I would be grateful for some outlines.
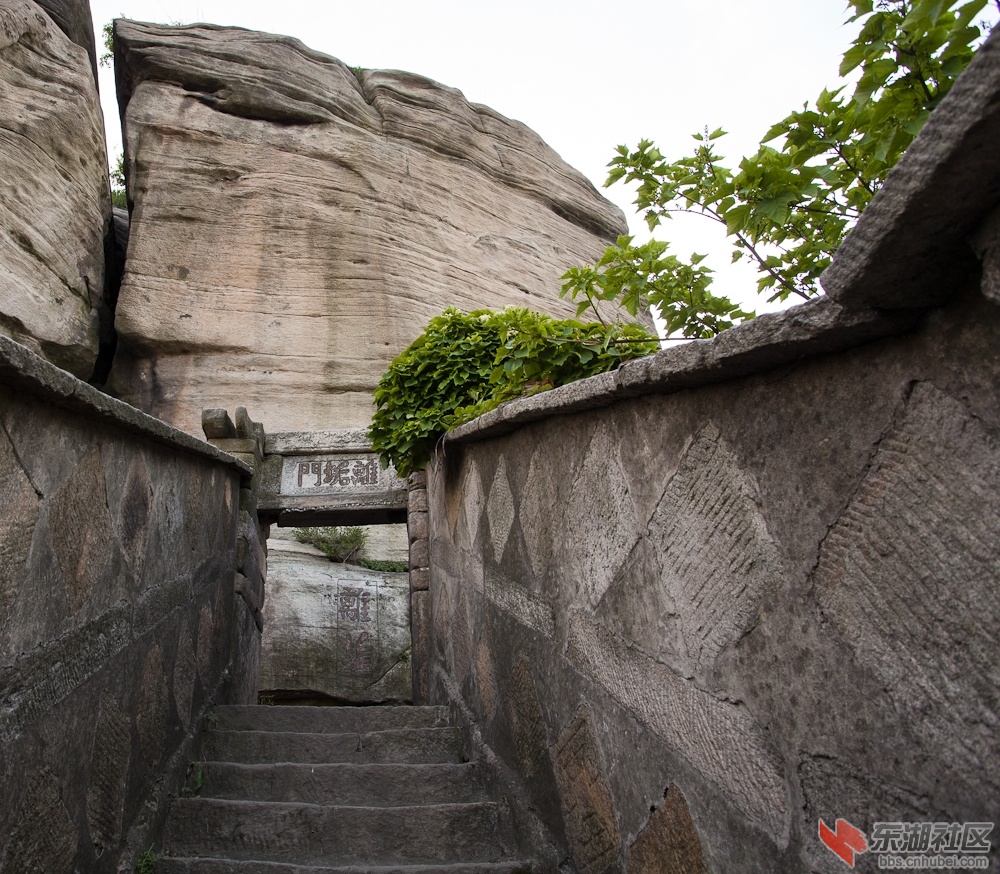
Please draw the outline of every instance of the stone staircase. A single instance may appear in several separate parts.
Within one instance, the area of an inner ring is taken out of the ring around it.
[[[157,874],[462,874],[519,874],[539,871],[536,865],[518,855],[506,805],[493,799],[484,765],[465,761],[460,730],[449,724],[447,707],[345,707],[243,706],[217,708],[213,725],[203,738],[202,761],[192,767],[191,795],[171,801]]]

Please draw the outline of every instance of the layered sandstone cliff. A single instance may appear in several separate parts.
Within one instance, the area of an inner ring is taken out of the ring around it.
[[[59,366],[86,380],[92,374],[98,353],[100,324],[109,329],[110,315],[104,292],[104,240],[111,214],[102,116],[97,94],[91,53],[65,35],[60,25],[76,35],[90,22],[86,3],[47,3],[60,17],[59,24],[32,0],[4,0],[0,5],[0,332],[26,345]]]
[[[525,126],[466,100],[460,92],[412,74],[392,71],[356,71],[289,38],[205,25],[174,28],[119,20],[116,32],[116,68],[124,122],[129,190],[133,208],[128,257],[117,313],[119,347],[110,388],[139,407],[196,434],[202,408],[248,406],[270,431],[362,426],[370,420],[372,390],[389,363],[441,309],[521,305],[569,316],[574,308],[558,299],[559,277],[569,265],[594,259],[625,226],[621,213]]]

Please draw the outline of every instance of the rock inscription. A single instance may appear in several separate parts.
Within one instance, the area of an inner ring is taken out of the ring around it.
[[[347,455],[343,454],[323,456],[288,456],[283,459],[281,483],[281,494],[293,496],[313,495],[370,494],[384,493],[406,488],[405,482],[398,477],[392,468],[383,470],[376,455],[369,453]]]

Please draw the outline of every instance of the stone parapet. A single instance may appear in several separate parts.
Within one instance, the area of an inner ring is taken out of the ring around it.
[[[0,337],[0,662],[0,781],[7,788],[0,806],[0,833],[4,834],[3,871],[131,870],[136,857],[156,839],[169,794],[180,792],[201,718],[218,703],[249,703],[255,701],[260,639],[253,615],[234,589],[237,535],[246,519],[239,506],[240,485],[253,471],[241,461],[101,393],[6,338]],[[240,575],[242,595],[259,599],[261,586]],[[260,555],[248,540],[241,560],[250,568]]]

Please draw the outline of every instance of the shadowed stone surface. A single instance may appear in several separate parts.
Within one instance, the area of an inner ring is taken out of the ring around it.
[[[166,730],[168,701],[167,678],[163,663],[162,652],[159,646],[154,645],[147,659],[139,699],[139,707],[136,718],[142,752],[149,767],[154,767],[163,755]]]
[[[453,727],[418,729],[388,729],[365,733],[327,733],[250,731],[212,732],[202,749],[207,759],[217,758],[223,750],[227,760],[250,764],[271,761],[295,761],[317,763],[344,762],[364,763],[399,762],[417,763],[462,761],[460,738]]]
[[[175,855],[200,853],[205,846],[234,859],[270,858],[275,861],[307,860],[322,863],[349,863],[388,861],[404,856],[417,863],[454,862],[469,854],[487,861],[501,861],[506,854],[494,836],[499,827],[500,807],[488,802],[379,809],[272,802],[264,806],[258,803],[204,799],[179,799],[172,805],[169,829],[165,838]]]
[[[601,756],[590,722],[589,714],[582,713],[565,729],[555,747],[555,774],[567,827],[567,836],[577,865],[584,874],[599,874],[610,869],[614,871],[618,852],[619,836],[613,800],[607,781]]]
[[[31,871],[36,872],[64,871],[70,866],[76,851],[77,836],[60,793],[60,782],[51,771],[45,770],[26,785],[16,825],[7,835],[5,849],[0,865],[1,874],[20,874]]]
[[[102,577],[108,556],[107,545],[111,539],[111,522],[104,482],[103,464],[98,447],[93,447],[81,460],[58,493],[52,497],[49,508],[49,523],[56,535],[52,540],[57,559],[65,579],[71,612],[77,612],[89,598]]]
[[[87,817],[93,842],[102,851],[115,848],[121,836],[121,824],[124,812],[125,784],[129,769],[131,749],[130,721],[117,701],[107,691],[101,694],[100,709],[91,762],[92,775],[87,796]]]
[[[172,690],[175,710],[178,714],[185,728],[190,728],[192,709],[192,703],[197,675],[197,667],[192,637],[186,618],[181,624],[178,634],[178,638],[173,676],[173,685]]]
[[[84,379],[90,377],[97,357],[99,320],[110,318],[104,298],[104,235],[110,224],[111,210],[103,126],[91,55],[68,38],[32,0],[7,0],[0,9],[0,278],[0,332],[26,345],[59,366]],[[90,18],[86,3],[47,3],[61,26],[80,37],[78,25],[89,28]]]
[[[299,764],[281,763],[276,765],[211,762],[203,765],[202,797],[254,800],[270,800],[316,804],[335,804],[351,806],[388,807],[478,800],[487,800],[480,766],[473,764]]]
[[[212,859],[161,859],[158,863],[157,871],[163,874],[536,874],[536,866],[531,862],[444,863],[408,865],[358,864],[342,865],[314,865],[302,866],[280,862],[253,862]]]
[[[116,528],[127,560],[134,574],[137,578],[142,576],[146,555],[152,509],[153,491],[147,470],[141,459],[137,459],[129,468],[129,473],[120,502],[115,502],[115,507],[118,511]]]
[[[6,627],[16,599],[30,548],[34,529],[41,507],[41,495],[37,494],[26,474],[19,463],[14,449],[4,430],[0,430],[0,492],[5,496],[0,505],[0,529],[5,533],[0,542],[0,626]]]
[[[217,725],[220,730],[251,730],[280,732],[341,733],[411,728],[434,728],[447,726],[449,722],[447,707],[419,707],[383,705],[376,709],[361,707],[335,707],[285,706],[266,707],[246,706],[224,706],[216,709]]]
[[[270,432],[365,426],[371,418],[371,393],[388,364],[446,305],[469,309],[516,304],[571,317],[576,305],[558,300],[559,278],[568,265],[593,260],[625,226],[622,215],[526,127],[467,101],[459,91],[406,72],[367,70],[360,81],[349,68],[286,37],[201,25],[175,28],[119,20],[116,33],[118,88],[124,102],[130,196],[140,207],[132,216],[127,264],[115,322],[121,339],[111,382],[120,396],[194,434],[202,408],[247,404]]]

